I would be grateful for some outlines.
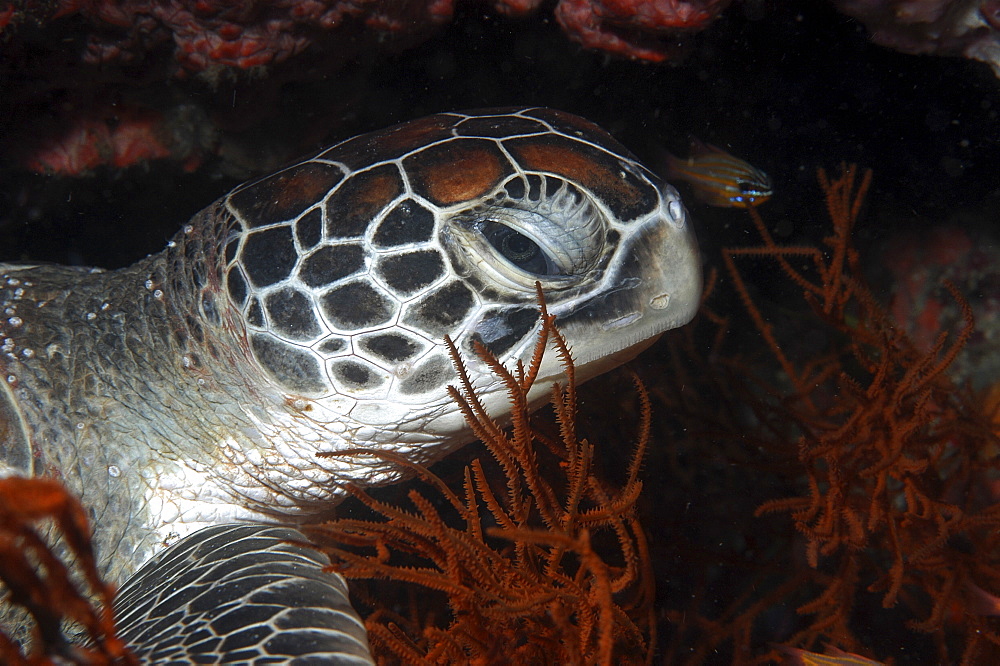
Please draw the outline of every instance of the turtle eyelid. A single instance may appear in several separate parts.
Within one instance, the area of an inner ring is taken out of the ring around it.
[[[491,219],[487,219],[476,224],[476,229],[499,255],[510,264],[523,271],[534,275],[550,277],[566,276],[566,274],[541,245],[526,235],[502,222]]]

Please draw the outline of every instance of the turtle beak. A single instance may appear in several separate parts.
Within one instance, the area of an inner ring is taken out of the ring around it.
[[[557,324],[573,348],[578,377],[589,378],[627,361],[648,347],[665,331],[688,323],[697,311],[702,293],[702,275],[699,250],[685,210],[675,190],[670,185],[662,185],[662,205],[629,236],[623,239],[615,269],[606,277],[608,281],[598,295],[570,312],[560,315]]]

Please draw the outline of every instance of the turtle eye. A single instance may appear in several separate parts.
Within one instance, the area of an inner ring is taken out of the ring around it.
[[[487,220],[480,226],[480,231],[491,246],[499,252],[502,257],[515,266],[527,272],[537,275],[563,275],[558,267],[539,246],[539,245],[527,236],[504,224],[493,220]]]

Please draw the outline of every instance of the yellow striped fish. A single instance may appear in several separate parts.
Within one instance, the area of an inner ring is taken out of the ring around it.
[[[772,195],[772,187],[770,179],[765,173],[746,162],[714,146],[693,140],[689,158],[684,159],[668,154],[666,180],[679,179],[687,182],[693,187],[696,197],[713,206],[745,208],[761,204]]]

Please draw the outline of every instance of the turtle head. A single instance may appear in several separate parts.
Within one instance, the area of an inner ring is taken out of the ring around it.
[[[232,308],[244,326],[254,362],[282,393],[316,403],[348,424],[350,441],[365,444],[457,441],[468,437],[463,420],[446,393],[456,376],[443,341],[447,334],[464,353],[475,385],[497,416],[508,408],[502,385],[470,352],[478,340],[505,364],[529,359],[540,324],[535,285],[540,283],[548,308],[572,348],[580,377],[587,378],[623,362],[653,342],[663,331],[687,323],[697,308],[701,290],[698,251],[677,192],[648,171],[603,130],[575,116],[543,108],[439,114],[346,141],[306,161],[231,192],[225,204],[237,221],[226,245],[225,285]],[[550,353],[536,385],[540,394],[561,375],[556,356]]]

